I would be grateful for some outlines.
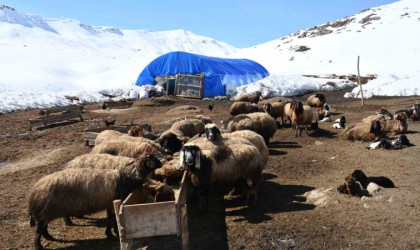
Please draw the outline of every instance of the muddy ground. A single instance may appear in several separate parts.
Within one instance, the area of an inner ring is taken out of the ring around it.
[[[339,131],[332,128],[330,123],[320,124],[320,129],[308,136],[296,137],[290,128],[279,129],[270,143],[270,156],[259,191],[257,205],[244,207],[241,199],[225,199],[219,194],[212,194],[207,211],[201,211],[193,201],[189,203],[189,228],[191,249],[420,249],[420,122],[410,122],[407,136],[414,146],[401,150],[366,150],[367,143],[344,141],[338,137]],[[165,113],[178,105],[190,104],[202,107],[202,114],[212,117],[217,122],[229,116],[230,101],[215,101],[214,110],[210,111],[207,107],[210,102],[187,99],[176,99],[173,106],[146,106],[151,100],[136,101],[130,109],[103,111],[98,109],[98,104],[86,105],[85,122],[77,122],[28,131],[28,119],[37,117],[38,110],[16,112],[0,116],[0,249],[29,249],[33,247],[34,229],[29,226],[29,219],[26,212],[26,196],[32,185],[43,176],[61,169],[64,163],[91,150],[83,144],[82,134],[84,129],[104,126],[104,119],[116,119],[116,124],[129,123],[132,117],[135,123],[150,123],[156,133],[170,127],[170,119],[182,116],[182,113]],[[61,219],[50,223],[50,232],[58,241],[41,240],[46,249],[119,249],[118,239],[106,240],[105,235],[105,212],[90,215],[85,219],[75,219],[76,226],[65,226]],[[360,101],[342,98],[344,91],[324,93],[331,104],[333,119],[345,115],[349,124],[360,122],[362,118],[375,113],[382,106],[392,112],[409,107],[420,99],[420,97],[377,97],[367,100],[365,106],[361,108]],[[344,182],[344,177],[359,168],[370,176],[387,176],[393,180],[398,188],[384,189],[376,196],[362,199],[338,193],[334,189]],[[175,236],[167,236],[144,239],[136,242],[136,248],[159,249],[180,249],[180,240]],[[297,98],[305,101],[307,95]]]

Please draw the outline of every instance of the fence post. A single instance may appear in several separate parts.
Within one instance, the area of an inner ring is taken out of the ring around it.
[[[360,56],[358,56],[357,59],[357,64],[358,78],[358,82],[360,90],[362,103],[362,106],[364,106],[364,95],[361,83],[360,73],[359,64],[360,60]]]

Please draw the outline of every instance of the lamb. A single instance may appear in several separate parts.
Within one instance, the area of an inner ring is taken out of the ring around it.
[[[257,91],[257,92],[250,94],[244,94],[236,97],[234,101],[237,102],[248,102],[257,104],[259,101],[261,96],[261,92]]]
[[[283,104],[279,102],[275,102],[271,103],[267,103],[263,105],[263,110],[271,116],[276,120],[280,117],[281,119],[281,124],[284,125],[284,115],[283,117],[284,111],[284,104]]]
[[[382,148],[387,149],[391,149],[395,150],[402,149],[407,147],[412,146],[412,145],[408,139],[405,135],[400,135],[396,140],[390,141],[389,141],[385,139],[381,139],[380,141],[372,143],[368,146],[365,148],[372,150]]]
[[[395,188],[395,186],[393,182],[387,177],[382,176],[368,177],[365,174],[362,170],[355,170],[351,175],[356,181],[360,182],[364,189],[366,189],[370,182],[372,182],[377,184],[380,186],[387,188]]]
[[[386,133],[389,133],[395,135],[403,133],[406,133],[408,129],[407,116],[405,113],[399,113],[395,118],[395,120],[381,120],[380,122],[382,127],[382,131]]]
[[[259,112],[257,113],[253,113],[245,115],[239,115],[231,118],[224,122],[224,128],[231,132],[239,130],[247,130],[245,129],[251,130],[261,135],[264,139],[267,145],[269,142],[269,138],[273,137],[277,129],[277,125],[275,120],[269,115],[265,113]]]
[[[192,137],[196,135],[200,135],[204,133],[204,129],[205,125],[201,120],[195,119],[185,119],[187,120],[176,121],[171,127],[171,128],[162,133],[160,137],[155,141],[162,145],[167,151],[174,153],[180,150],[183,144],[187,141]]]
[[[312,122],[313,114],[313,113],[310,106],[304,105],[300,102],[295,100],[291,103],[290,110],[292,111],[291,114],[292,127],[296,127],[295,136],[297,136],[298,132],[299,129],[300,131],[300,136],[303,129],[304,127],[307,135],[308,133],[308,127],[306,126],[310,126]]]
[[[243,144],[240,139],[237,143],[232,143],[236,139],[231,138],[232,141],[229,145],[218,146],[213,150],[203,150],[198,146],[193,143],[189,143],[185,144],[181,151],[180,157],[182,163],[191,179],[191,182],[194,187],[199,188],[206,194],[213,183],[218,182],[235,183],[237,180],[244,179],[250,189],[247,193],[247,200],[249,201],[252,195],[256,202],[257,196],[257,188],[262,176],[262,171],[267,162],[265,162],[261,159],[261,155],[256,147],[248,144]]]
[[[150,144],[147,142],[135,142],[120,140],[112,140],[114,141],[109,141],[99,144],[101,145],[96,146],[92,149],[91,153],[96,154],[108,154],[116,156],[123,156],[133,158],[138,158],[144,153],[148,154],[152,154],[156,155],[160,159],[166,159],[166,155],[160,146],[156,146],[155,144]]]
[[[326,99],[324,95],[320,93],[317,93],[317,94],[309,96],[307,100],[306,105],[311,106],[309,107],[314,107],[318,108],[318,114],[321,109],[322,111],[323,106],[326,102]]]
[[[230,133],[225,133],[222,135],[219,130],[215,124],[208,124],[205,131],[207,139],[211,141],[216,142],[227,143],[222,138],[240,138],[248,140],[251,143],[258,149],[262,157],[262,160],[266,162],[268,161],[269,151],[267,145],[266,145],[263,137],[257,133],[253,131],[249,130],[241,130]],[[195,142],[197,141],[192,141]]]
[[[333,128],[338,129],[345,129],[345,126],[346,120],[345,116],[340,117],[339,119],[335,120],[334,124],[332,126]]]
[[[380,108],[376,113],[380,119],[391,120],[393,119],[393,115],[389,111],[384,108]]]
[[[364,123],[347,127],[340,135],[342,139],[354,141],[352,140],[367,141],[373,141],[379,138],[381,134],[381,125],[379,121],[374,121],[370,124]]]
[[[241,114],[247,114],[251,113],[258,112],[260,111],[260,107],[255,104],[248,102],[234,102],[231,106],[230,110],[230,114],[233,116],[235,116]]]
[[[36,249],[43,249],[41,242],[41,236],[48,240],[55,239],[48,233],[48,225],[52,220],[63,217],[76,216],[81,216],[106,209],[107,213],[108,221],[105,233],[108,237],[112,237],[111,226],[113,224],[115,233],[117,230],[115,220],[113,214],[113,200],[118,199],[124,200],[130,193],[143,184],[144,181],[137,168],[130,173],[125,173],[117,170],[91,169],[79,168],[81,169],[66,169],[53,173],[42,178],[34,184],[30,191],[28,201],[28,213],[30,217],[30,226],[37,226],[34,244]],[[148,159],[145,164],[149,165]]]

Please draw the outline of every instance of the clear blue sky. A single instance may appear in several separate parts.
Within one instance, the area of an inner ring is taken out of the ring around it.
[[[311,27],[357,13],[364,9],[394,2],[397,0],[224,0],[210,0],[206,1],[198,0],[179,0],[175,1],[167,0],[122,0],[118,1],[112,0],[107,1],[93,0],[0,0],[0,3],[16,8],[19,13],[38,14],[45,18],[58,17],[64,17],[76,19],[86,24],[94,26],[112,26],[122,29],[147,29],[157,31],[182,29],[228,43],[238,48],[249,47],[276,39],[299,30]]]

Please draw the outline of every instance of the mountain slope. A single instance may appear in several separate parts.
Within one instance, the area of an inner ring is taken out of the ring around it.
[[[128,86],[135,81],[139,73],[150,61],[163,54],[174,51],[184,51],[212,56],[218,56],[223,57],[236,51],[235,48],[223,42],[182,30],[163,31],[133,30],[122,30],[112,27],[93,27],[76,20],[64,18],[52,19],[44,19],[40,16],[21,14],[13,8],[0,4],[0,73],[0,91],[10,91],[22,89],[23,85],[28,90],[34,91],[57,90],[61,91],[79,89],[104,89],[119,86]],[[58,88],[56,83],[61,83]]]
[[[258,61],[272,73],[287,74],[291,73],[304,74],[357,74],[357,56],[360,56],[361,74],[379,74],[402,73],[420,70],[417,63],[420,53],[420,5],[420,0],[404,0],[395,3],[365,10],[355,15],[300,31],[282,38],[249,48],[240,50],[231,57],[244,57]]]

